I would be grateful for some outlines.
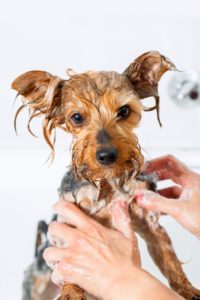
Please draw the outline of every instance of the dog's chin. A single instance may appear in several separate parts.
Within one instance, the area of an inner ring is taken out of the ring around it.
[[[90,181],[98,181],[107,180],[109,181],[118,178],[124,177],[124,175],[127,179],[128,177],[135,176],[138,172],[138,165],[137,163],[133,163],[133,160],[127,160],[122,164],[118,164],[114,163],[110,165],[106,166],[102,166],[98,165],[97,164],[96,169],[94,165],[90,167],[90,166],[85,164],[85,165],[80,168],[81,172],[79,172],[78,176],[82,178],[86,179]]]

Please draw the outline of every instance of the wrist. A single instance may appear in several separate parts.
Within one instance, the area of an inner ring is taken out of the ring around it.
[[[183,300],[183,298],[174,292],[159,281],[147,272],[142,269],[133,267],[123,274],[122,271],[120,277],[113,281],[109,287],[105,289],[106,295],[102,298],[105,300],[118,300],[124,299],[122,300],[139,299],[147,299],[152,300],[156,299],[165,300]]]
[[[119,273],[114,270],[113,274],[109,276],[105,286],[104,291],[105,292],[102,298],[104,300],[116,300],[120,299],[126,300],[131,299],[132,295],[130,295],[130,287],[132,287],[134,282],[136,282],[137,275],[138,271],[138,269],[133,266],[132,266],[128,268],[123,268],[123,271],[120,267],[119,269]]]

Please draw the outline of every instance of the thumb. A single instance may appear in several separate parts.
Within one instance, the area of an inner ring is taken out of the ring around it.
[[[128,210],[128,204],[126,201],[120,200],[119,199],[113,201],[111,209],[112,213],[112,221],[113,225],[119,232],[123,233],[126,237],[131,238],[136,235],[135,234],[134,231],[132,227],[131,219]]]
[[[157,212],[165,213],[170,215],[175,218],[176,218],[180,210],[181,201],[177,200],[179,199],[166,198],[158,194],[151,191],[144,190],[140,190],[135,192],[135,198],[137,202],[138,205],[152,211]]]

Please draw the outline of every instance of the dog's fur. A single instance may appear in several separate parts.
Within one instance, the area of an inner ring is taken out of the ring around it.
[[[200,292],[192,287],[185,275],[173,249],[168,235],[158,222],[158,215],[146,211],[140,208],[132,201],[135,188],[139,188],[141,184],[135,179],[140,173],[143,162],[143,158],[137,137],[133,131],[139,124],[142,110],[157,110],[157,116],[160,126],[158,86],[158,82],[166,70],[175,70],[174,64],[158,52],[152,51],[139,56],[122,74],[115,72],[95,72],[91,71],[81,74],[70,74],[69,79],[65,80],[44,71],[33,71],[25,73],[14,80],[11,87],[19,92],[17,93],[23,96],[23,105],[19,109],[16,115],[15,122],[19,113],[24,107],[28,107],[30,111],[30,119],[28,125],[30,131],[30,123],[32,119],[40,115],[44,115],[43,126],[44,137],[52,150],[52,159],[54,155],[55,133],[56,128],[60,128],[71,133],[74,139],[72,154],[72,166],[71,170],[65,179],[70,185],[70,189],[65,189],[62,184],[60,192],[62,197],[69,201],[74,202],[104,225],[112,227],[110,214],[108,209],[111,202],[119,193],[123,193],[123,197],[130,203],[130,212],[133,222],[134,229],[144,238],[147,243],[148,249],[155,262],[168,280],[170,285],[174,290],[187,299],[200,299]],[[60,299],[85,299],[84,291],[74,285],[65,285],[62,291]],[[145,109],[142,105],[140,100],[151,96],[155,97],[155,106]],[[109,157],[101,157],[104,161],[99,160],[98,152],[103,150],[108,156],[108,151],[112,152]],[[32,299],[46,299],[38,296]],[[54,131],[54,139],[51,138]]]

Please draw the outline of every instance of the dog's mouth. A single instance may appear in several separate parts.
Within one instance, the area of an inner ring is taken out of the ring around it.
[[[72,159],[73,166],[75,170],[76,174],[79,179],[85,179],[91,182],[98,181],[107,180],[111,180],[115,178],[119,178],[124,175],[125,172],[131,175],[135,175],[139,174],[140,169],[143,164],[143,156],[139,145],[136,140],[131,140],[123,138],[119,139],[111,144],[105,144],[101,145],[91,142],[86,143],[86,140],[91,140],[91,137],[84,140],[84,145],[78,144],[78,140],[73,146]]]
[[[74,166],[75,170],[76,173],[79,178],[83,178],[90,181],[108,180],[112,180],[118,178],[118,179],[122,177],[126,174],[126,177],[134,177],[139,173],[140,169],[140,165],[137,159],[133,158],[129,158],[131,159],[126,160],[122,163],[118,164],[117,162],[114,162],[108,165],[103,165],[97,164],[97,166],[95,169],[95,164],[91,166],[90,166],[86,163],[85,163],[78,167]]]

